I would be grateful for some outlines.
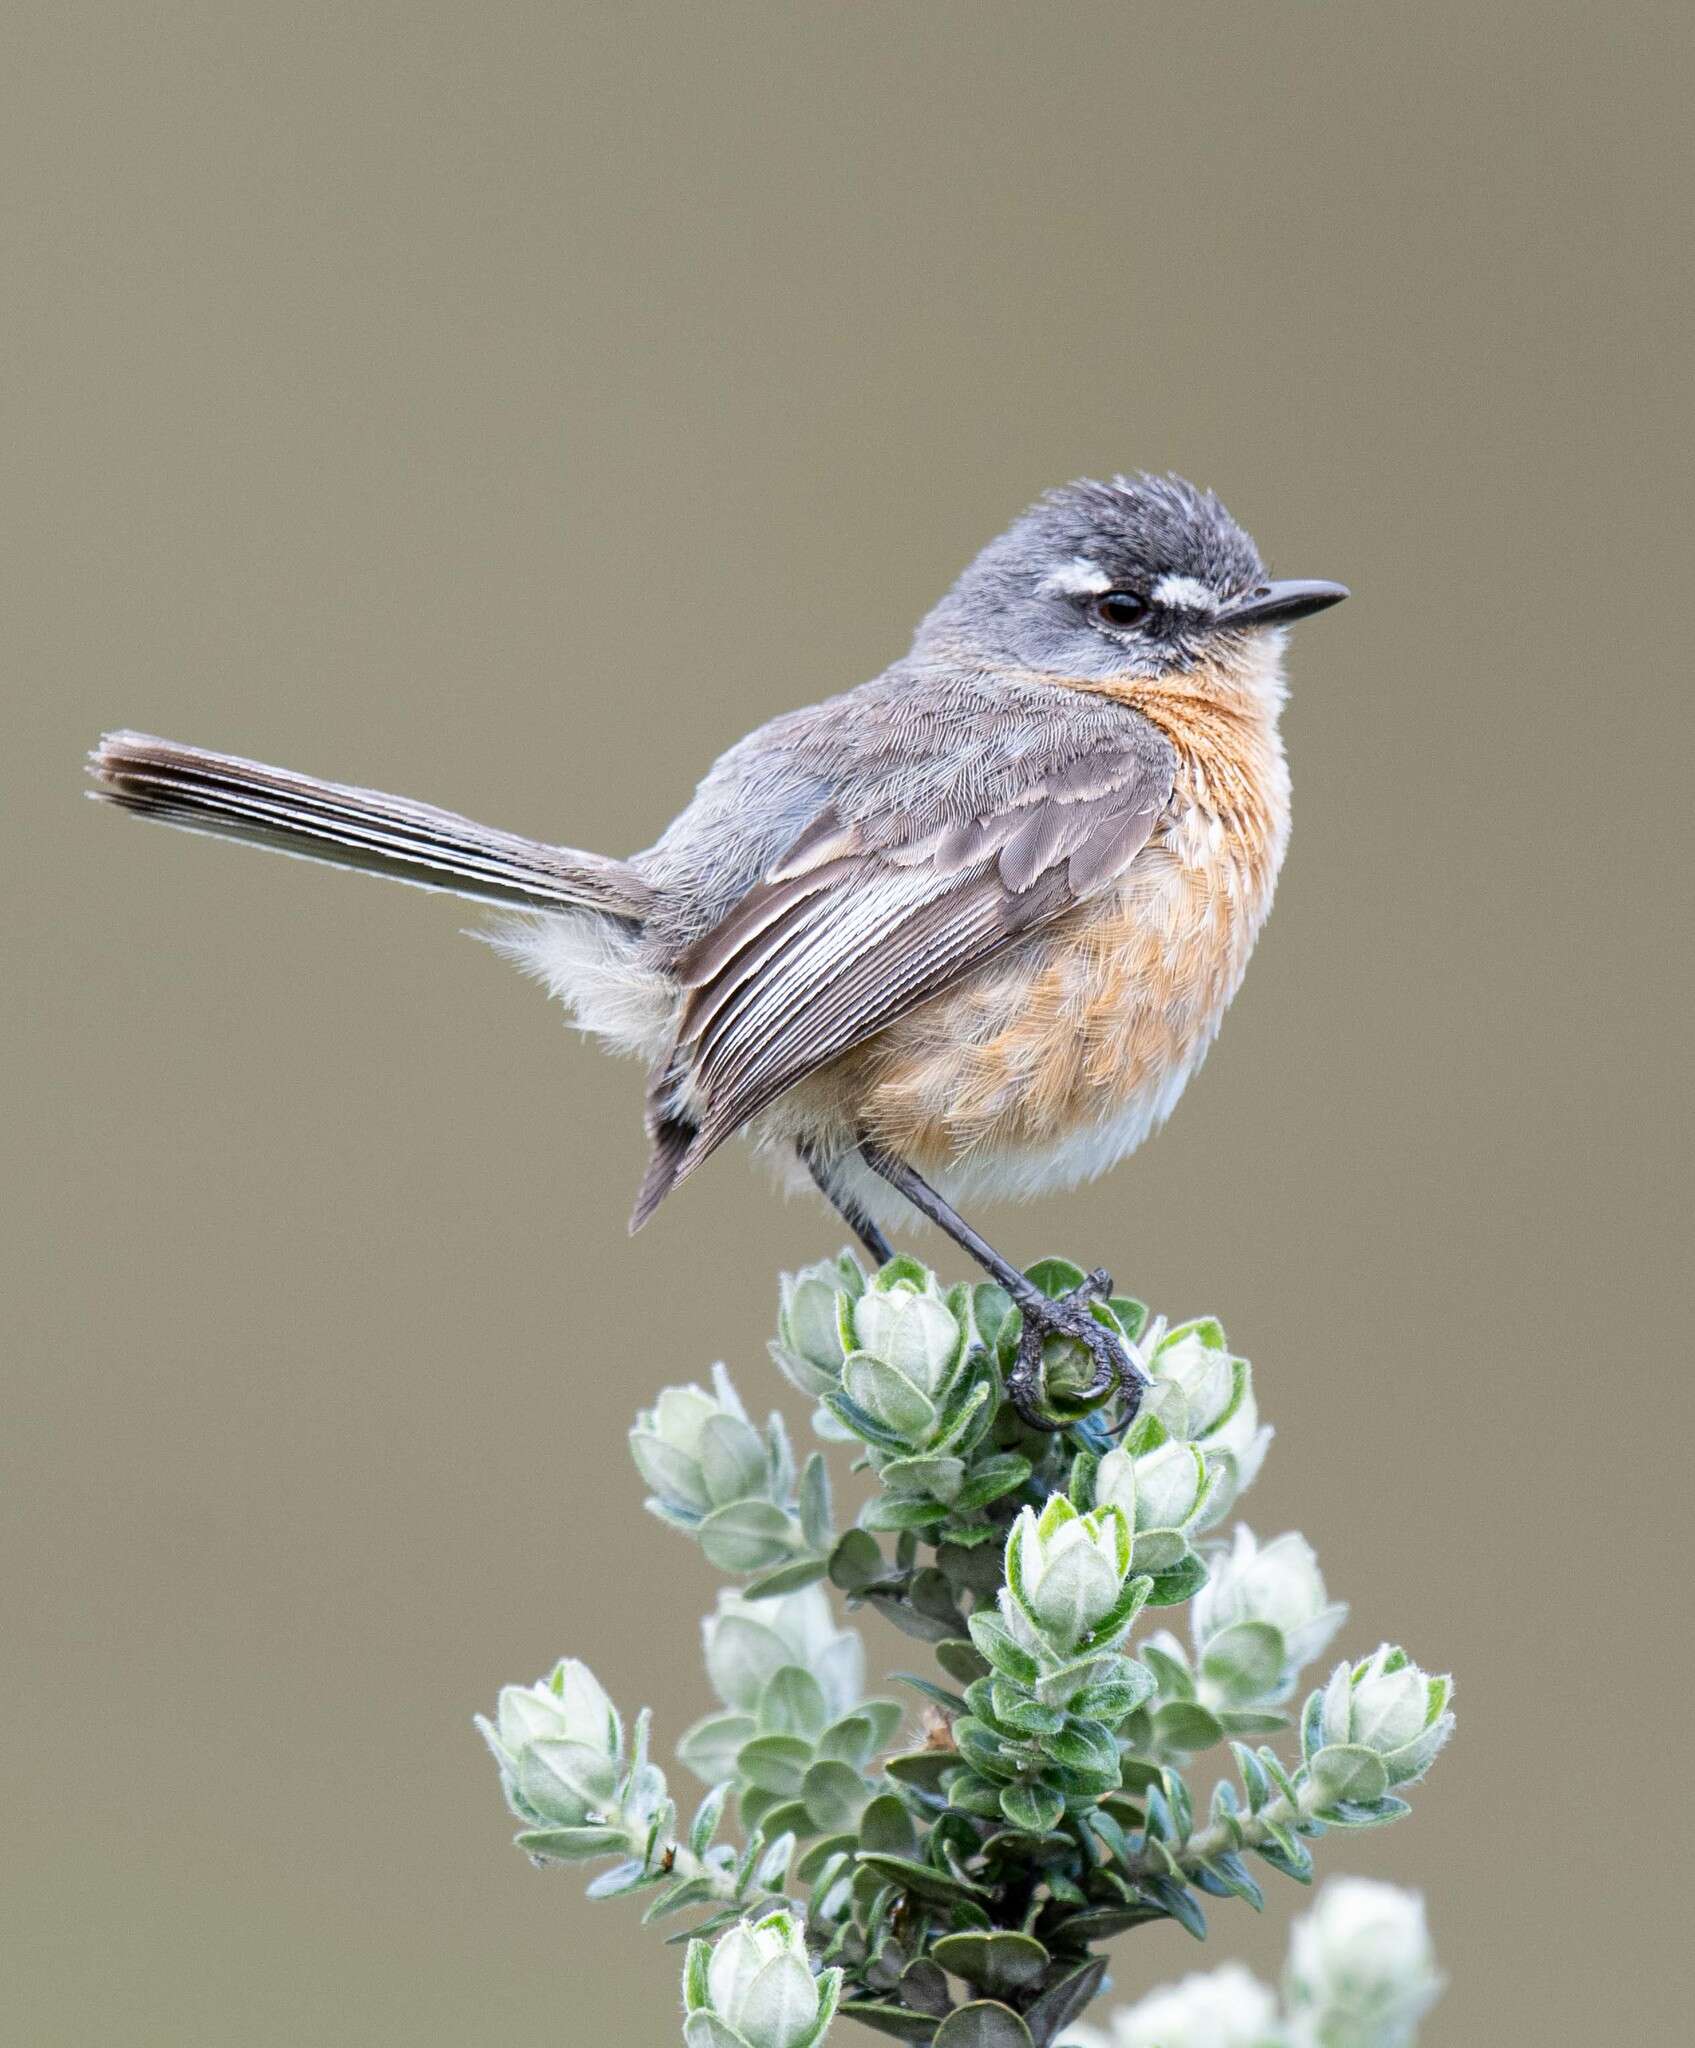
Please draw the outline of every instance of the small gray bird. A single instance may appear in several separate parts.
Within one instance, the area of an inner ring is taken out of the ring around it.
[[[1133,1413],[1141,1376],[1089,1307],[1112,1283],[1099,1271],[1071,1298],[1049,1301],[964,1221],[953,1204],[974,1195],[1029,1195],[1099,1175],[1162,1123],[1212,1042],[1269,908],[1289,829],[1289,781],[1280,739],[1283,627],[1348,595],[1334,582],[1267,581],[1256,547],[1215,498],[1179,479],[1136,475],[1055,490],[982,551],[919,628],[909,653],[860,689],[770,721],[726,752],[654,847],[621,861],[495,831],[438,808],[133,733],[108,734],[90,758],[96,796],[145,816],[516,910],[488,936],[565,1003],[581,1027],[647,1062],[650,1157],[631,1228],[737,1130],[828,1198],[879,1262],[890,1255],[882,1229],[911,1205],[947,1232],[1014,1296],[1025,1326],[1009,1393],[1031,1419],[1043,1339],[1057,1332],[1081,1340],[1095,1361],[1097,1393],[1117,1380]]]

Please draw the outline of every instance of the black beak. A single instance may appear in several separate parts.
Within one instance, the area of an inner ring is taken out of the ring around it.
[[[1321,580],[1284,580],[1260,584],[1216,614],[1215,624],[1231,627],[1260,626],[1289,623],[1317,613],[1342,601],[1351,594],[1345,585]]]

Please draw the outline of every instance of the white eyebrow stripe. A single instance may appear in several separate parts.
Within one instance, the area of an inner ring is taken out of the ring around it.
[[[1151,593],[1155,602],[1175,608],[1210,611],[1216,609],[1216,600],[1211,590],[1196,578],[1178,575],[1166,575],[1155,584]]]
[[[1072,595],[1099,594],[1111,588],[1111,578],[1098,564],[1079,556],[1047,575],[1039,587],[1044,592],[1057,592]]]

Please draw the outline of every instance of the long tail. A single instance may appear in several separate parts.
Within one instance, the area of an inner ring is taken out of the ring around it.
[[[88,758],[94,797],[169,824],[499,905],[540,910],[581,907],[640,922],[654,898],[651,888],[625,863],[483,827],[463,817],[413,800],[326,781],[134,732],[107,734]]]

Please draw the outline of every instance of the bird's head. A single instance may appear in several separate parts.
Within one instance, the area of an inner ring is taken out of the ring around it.
[[[1280,702],[1281,627],[1339,602],[1349,592],[1334,582],[1268,580],[1257,548],[1216,497],[1176,477],[1133,476],[1073,483],[1048,494],[978,555],[919,629],[913,655],[1035,672],[1077,686],[1133,696],[1139,684],[1221,696],[1262,695]]]

